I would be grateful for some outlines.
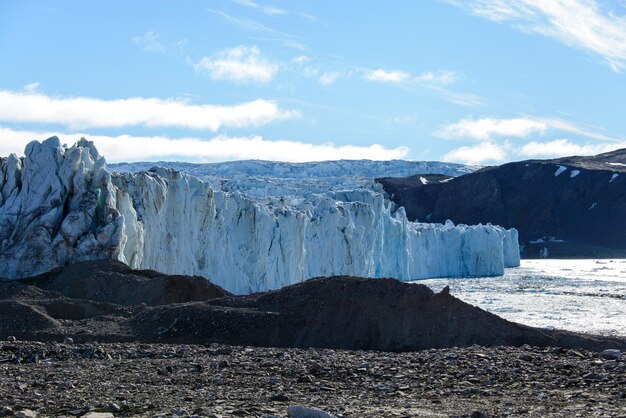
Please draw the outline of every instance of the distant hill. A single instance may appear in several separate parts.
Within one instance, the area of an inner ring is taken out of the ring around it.
[[[404,206],[409,219],[436,223],[450,221],[467,224],[490,223],[518,229],[522,255],[526,258],[548,257],[583,258],[626,257],[626,148],[590,157],[573,156],[549,160],[530,160],[489,167],[458,177],[425,176],[419,175],[403,178],[377,178],[394,203]]]

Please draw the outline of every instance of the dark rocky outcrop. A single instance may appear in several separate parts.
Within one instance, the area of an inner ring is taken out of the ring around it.
[[[121,305],[159,305],[175,303],[206,300],[230,295],[230,293],[202,277],[194,276],[167,275],[151,270],[133,270],[123,263],[114,261],[93,261],[79,263],[56,269],[33,278],[22,280],[22,283],[33,285],[41,289],[58,292],[70,298],[76,298]]]
[[[449,219],[456,223],[472,224],[489,223],[518,229],[522,256],[530,259],[541,256],[583,258],[626,257],[626,148],[592,157],[571,157],[549,160],[531,160],[490,167],[460,177],[424,182],[417,176],[401,179],[382,178],[378,180],[395,203],[404,207],[409,219],[425,222],[444,222]]]
[[[342,276],[313,279],[272,292],[218,299],[202,303],[157,307],[146,310],[133,319],[136,331],[144,336],[170,342],[194,342],[198,340],[234,344],[286,347],[313,347],[369,350],[404,351],[472,345],[494,346],[507,345],[561,346],[583,348],[592,350],[615,345],[626,348],[626,340],[593,337],[567,332],[542,330],[513,323],[464,302],[446,292],[435,294],[425,285],[403,283],[393,279],[370,279]]]
[[[195,278],[167,276],[153,272],[125,271],[118,263],[106,264],[95,262],[56,270],[49,275],[12,282],[0,282],[0,340],[12,334],[23,339],[61,340],[69,335],[76,341],[127,341],[185,343],[221,343],[235,345],[286,347],[311,347],[395,351],[408,351],[432,348],[479,345],[488,346],[511,345],[557,346],[601,350],[608,348],[626,349],[626,339],[597,337],[567,332],[537,329],[513,323],[457,299],[446,291],[436,294],[424,285],[403,283],[393,279],[366,279],[346,276],[314,279],[275,291],[244,296],[232,296],[207,283],[203,301],[198,301],[197,295],[175,290],[198,285]],[[172,291],[178,303],[160,304],[169,297],[158,294]]]

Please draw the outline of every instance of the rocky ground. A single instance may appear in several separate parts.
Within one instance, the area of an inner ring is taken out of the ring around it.
[[[14,282],[0,282],[0,416],[84,416],[88,418],[119,416],[288,416],[306,418],[385,416],[626,416],[626,359],[620,355],[626,350],[626,339],[538,329],[512,323],[455,298],[446,288],[439,294],[422,285],[401,283],[395,280],[340,277],[315,279],[272,292],[236,297],[200,278],[162,275],[151,271],[133,271],[118,263],[95,262],[66,267],[38,277]]]
[[[594,352],[549,347],[467,347],[400,353],[319,349],[286,349],[215,345],[178,345],[123,343],[106,344],[86,343],[23,342],[19,341],[0,343],[0,412],[20,416],[208,416],[212,417],[257,416],[296,416],[325,417],[321,412],[307,414],[305,408],[315,408],[337,417],[398,416],[457,416],[474,417],[497,416],[594,416],[613,417],[626,416],[626,360],[606,359]]]

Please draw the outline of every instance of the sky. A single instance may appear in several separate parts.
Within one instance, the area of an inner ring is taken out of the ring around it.
[[[56,135],[70,146],[82,136],[93,141],[109,162],[170,160],[204,162],[256,159],[297,162],[344,159],[394,159],[446,161],[486,165],[533,158],[597,154],[626,146],[626,0],[506,0],[286,1],[282,0],[80,1],[42,1],[0,0],[0,156],[23,153],[26,143]]]

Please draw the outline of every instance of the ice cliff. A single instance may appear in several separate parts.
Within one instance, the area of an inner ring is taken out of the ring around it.
[[[345,274],[369,277],[394,277],[405,280],[442,276],[502,275],[504,267],[519,265],[517,231],[490,225],[466,226],[423,224],[407,221],[403,208],[397,209],[380,191],[365,189],[301,196],[288,201],[281,197],[254,198],[238,191],[228,191],[212,188],[210,183],[172,169],[160,168],[134,173],[110,173],[91,141],[82,140],[68,149],[53,137],[41,143],[34,141],[27,145],[23,159],[13,155],[0,160],[0,276],[11,279],[33,275],[61,265],[84,260],[117,259],[134,268],[148,268],[168,273],[203,275],[230,291],[241,294],[277,288],[316,276]]]

